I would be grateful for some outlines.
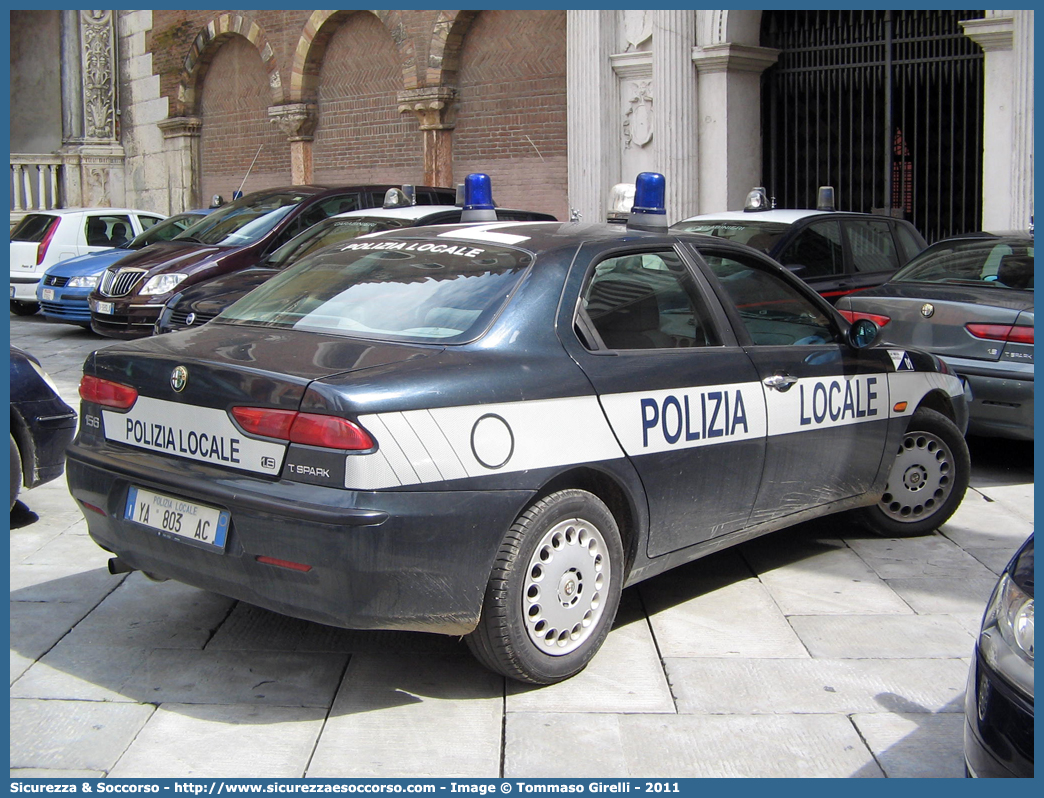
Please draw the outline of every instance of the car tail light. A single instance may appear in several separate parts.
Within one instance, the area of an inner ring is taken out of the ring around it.
[[[260,436],[288,440],[290,429],[298,411],[245,407],[234,407],[231,412],[233,417],[242,427],[248,433]]]
[[[343,450],[361,451],[374,448],[375,444],[370,435],[357,425],[346,419],[334,416],[266,408],[234,407],[231,411],[232,416],[246,432],[306,445]]]
[[[867,319],[873,322],[880,328],[886,326],[890,321],[890,317],[878,314],[874,314],[851,310],[844,310],[838,309],[842,316],[851,323],[861,319]]]
[[[45,258],[47,250],[58,227],[60,220],[55,217],[50,224],[45,234],[38,246],[36,265],[42,264]]]
[[[965,326],[971,335],[981,339],[1023,344],[1034,344],[1034,327],[1025,325],[1012,325],[970,323]]]
[[[88,375],[83,375],[79,387],[79,394],[82,400],[104,406],[122,410],[128,409],[134,405],[139,393],[132,387]]]

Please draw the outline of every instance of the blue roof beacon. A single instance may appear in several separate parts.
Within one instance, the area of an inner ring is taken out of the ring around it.
[[[655,172],[642,172],[637,176],[635,184],[634,204],[628,217],[627,228],[632,229],[653,232],[666,232],[668,226],[666,218],[665,199],[665,179],[663,175]]]
[[[498,221],[492,197],[491,181],[488,175],[481,173],[471,173],[465,178],[464,187],[464,203],[461,218],[461,223],[484,222],[494,222]]]

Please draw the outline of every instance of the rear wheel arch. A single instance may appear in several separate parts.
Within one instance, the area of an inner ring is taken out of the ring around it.
[[[593,468],[577,468],[558,475],[539,489],[533,497],[533,501],[546,497],[559,491],[570,489],[580,489],[592,494],[603,501],[614,517],[618,526],[625,557],[625,579],[634,563],[639,549],[639,542],[643,524],[640,520],[640,514],[631,494],[621,482],[611,475]]]

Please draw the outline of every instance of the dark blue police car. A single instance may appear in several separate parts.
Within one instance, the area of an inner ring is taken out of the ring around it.
[[[68,480],[95,540],[115,555],[109,567],[174,579],[298,617],[349,628],[419,630],[463,636],[485,665],[522,682],[551,683],[578,673],[600,647],[612,623],[623,587],[721,548],[824,514],[851,510],[873,529],[891,535],[924,533],[945,521],[960,502],[968,483],[967,408],[961,381],[932,354],[872,346],[877,327],[865,320],[849,326],[823,298],[765,256],[738,243],[666,230],[662,175],[642,174],[629,226],[490,222],[489,178],[475,175],[463,225],[405,229],[357,238],[303,260],[253,291],[202,328],[97,350],[84,364],[81,431],[68,453]]]

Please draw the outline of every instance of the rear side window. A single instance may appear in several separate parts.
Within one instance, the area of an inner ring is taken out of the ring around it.
[[[917,255],[923,248],[923,243],[918,238],[912,230],[903,224],[896,224],[894,229],[900,252],[900,260],[904,264]]]
[[[355,337],[422,343],[466,343],[481,335],[500,311],[532,261],[531,253],[494,246],[478,246],[446,240],[399,240],[382,238],[349,242],[306,257],[235,303],[217,318],[228,323],[303,330]]]
[[[836,220],[811,223],[784,249],[778,258],[779,262],[788,268],[793,268],[796,274],[804,279],[844,274],[844,261],[840,227]]]
[[[41,214],[30,214],[22,219],[16,226],[11,234],[11,240],[15,241],[39,243],[43,240],[51,226],[58,222],[58,217]]]
[[[676,253],[669,251],[635,254],[606,259],[595,266],[583,292],[581,318],[578,322],[578,335],[589,349],[598,348],[597,341],[591,340],[589,333],[592,327],[606,349],[621,350],[670,349],[720,345],[720,339],[693,278]]]
[[[844,226],[852,256],[855,272],[878,272],[896,270],[900,265],[889,223],[883,221],[847,221]]]
[[[88,215],[85,225],[85,238],[88,246],[114,247],[128,242],[133,236],[133,229],[128,215]]]
[[[144,215],[139,215],[138,218],[140,224],[143,231],[147,230],[163,219]]]

